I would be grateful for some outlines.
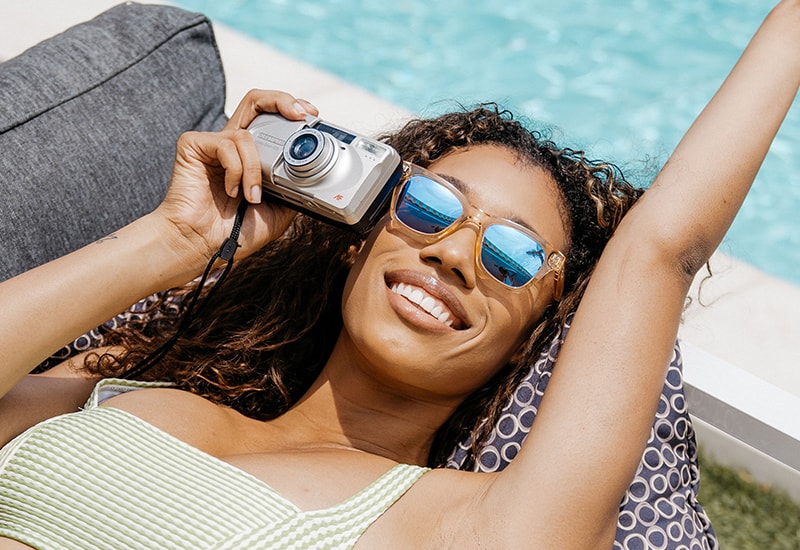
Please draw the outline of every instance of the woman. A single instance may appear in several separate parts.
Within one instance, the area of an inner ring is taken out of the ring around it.
[[[31,515],[46,517],[2,534],[45,547],[46,531],[66,533],[45,502],[88,491],[86,498],[71,501],[65,522],[97,513],[89,504],[101,494],[108,521],[88,524],[82,535],[92,541],[158,541],[221,547],[289,546],[308,547],[317,539],[362,547],[606,547],[613,541],[619,503],[639,461],[649,432],[689,284],[726,232],[796,92],[800,75],[799,3],[784,1],[769,16],[725,84],[693,125],[651,187],[619,221],[636,196],[606,168],[598,182],[608,188],[604,209],[597,235],[614,229],[599,261],[579,257],[572,245],[583,219],[571,219],[573,200],[558,173],[559,155],[521,155],[515,147],[495,141],[437,149],[418,144],[432,132],[422,124],[395,140],[399,149],[420,152],[408,177],[449,193],[466,215],[441,231],[414,223],[412,189],[400,188],[392,215],[385,217],[364,243],[330,243],[352,262],[342,291],[342,328],[329,350],[310,350],[305,358],[325,355],[323,367],[297,400],[293,382],[275,387],[288,400],[273,411],[252,411],[243,390],[243,413],[214,403],[214,386],[252,387],[251,379],[238,380],[195,346],[177,350],[152,376],[160,378],[194,360],[206,363],[186,391],[171,387],[109,388],[115,395],[97,406],[103,392],[95,392],[86,411],[46,422],[4,450],[2,480],[29,489],[43,472],[73,461],[92,461],[93,474],[125,484],[66,483],[52,497],[43,489]],[[181,138],[169,195],[157,210],[109,238],[2,284],[0,296],[6,322],[0,332],[3,432],[5,441],[33,424],[80,407],[96,381],[78,375],[56,401],[39,399],[56,378],[24,376],[53,350],[152,292],[181,285],[195,277],[229,233],[240,196],[252,203],[245,217],[237,258],[243,258],[280,239],[295,214],[260,199],[260,167],[246,126],[259,111],[298,119],[315,108],[280,92],[250,94],[221,134],[189,134]],[[479,420],[472,405],[488,401],[480,391],[510,377],[503,367],[521,364],[583,294],[528,443],[504,472],[480,475],[422,466],[440,461],[436,445],[461,438],[439,430],[454,416],[470,431]],[[542,267],[519,281],[481,257],[491,248],[480,240],[496,227],[509,227],[541,248]],[[54,325],[38,326],[36,312],[53,306],[81,312]],[[266,495],[274,501],[272,509],[255,511],[265,524],[254,527],[247,517]],[[94,372],[117,368],[115,361],[102,357],[88,363]],[[107,350],[125,366],[138,360],[123,348]],[[341,502],[330,516],[284,513],[327,508]],[[251,271],[227,282],[226,292],[242,288]],[[164,486],[168,483],[172,515],[163,520]],[[344,273],[341,264],[324,270],[325,283]],[[347,515],[375,499],[381,505],[362,514]],[[249,531],[228,529],[242,516]],[[591,165],[564,158],[565,163],[587,171]],[[351,497],[380,477],[361,499]],[[91,276],[95,286],[88,292],[80,283]],[[207,324],[226,320],[209,314]],[[556,303],[564,283],[567,298]],[[140,486],[133,503],[127,494]],[[320,302],[321,316],[331,311]]]

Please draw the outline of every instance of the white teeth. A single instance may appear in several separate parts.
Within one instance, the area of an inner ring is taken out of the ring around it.
[[[450,313],[444,303],[429,295],[419,288],[403,283],[396,283],[391,286],[391,291],[395,293],[403,296],[412,302],[418,305],[424,310],[447,326],[452,326],[453,321],[450,317]]]

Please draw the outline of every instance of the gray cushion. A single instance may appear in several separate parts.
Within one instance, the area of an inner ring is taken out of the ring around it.
[[[219,129],[224,123],[225,81],[210,22],[202,15],[167,6],[146,6],[127,2],[39,44],[16,57],[0,64],[0,233],[0,281],[55,258],[111,232],[154,208],[160,202],[169,180],[177,137],[184,131]]]

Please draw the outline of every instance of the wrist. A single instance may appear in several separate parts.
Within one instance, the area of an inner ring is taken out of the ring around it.
[[[162,216],[156,211],[137,220],[119,232],[122,233],[132,232],[136,241],[143,274],[149,277],[152,292],[183,285],[200,275],[213,254],[200,238],[193,239],[168,219]]]

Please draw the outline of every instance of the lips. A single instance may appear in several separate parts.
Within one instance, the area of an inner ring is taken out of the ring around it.
[[[387,274],[386,283],[391,292],[402,297],[417,308],[428,315],[432,321],[434,320],[444,326],[456,330],[462,330],[468,327],[466,312],[461,304],[451,291],[436,279],[417,272],[403,271]]]

